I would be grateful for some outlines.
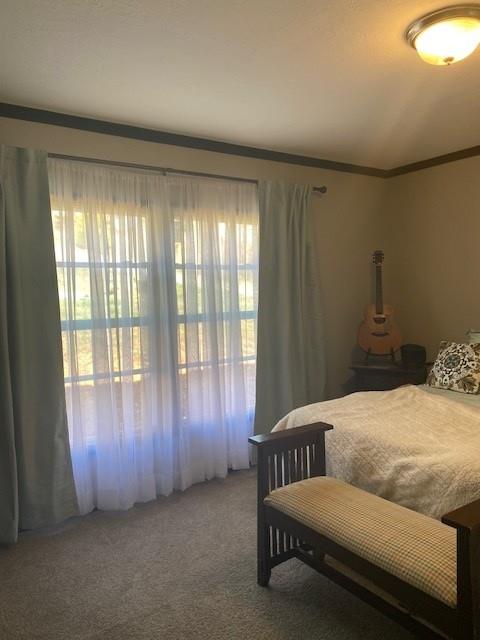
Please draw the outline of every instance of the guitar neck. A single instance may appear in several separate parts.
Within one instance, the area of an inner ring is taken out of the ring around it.
[[[383,314],[384,307],[383,306],[383,297],[382,274],[382,265],[377,263],[376,268],[376,314]]]

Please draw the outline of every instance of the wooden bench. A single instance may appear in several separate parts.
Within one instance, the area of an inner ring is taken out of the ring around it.
[[[272,568],[294,556],[385,613],[418,636],[426,638],[452,638],[460,640],[480,640],[480,499],[443,516],[441,522],[373,495],[333,478],[325,477],[325,433],[334,427],[323,422],[280,432],[250,437],[250,442],[257,447],[258,479],[258,584],[268,586]]]

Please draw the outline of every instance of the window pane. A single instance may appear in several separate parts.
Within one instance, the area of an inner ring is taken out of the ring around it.
[[[64,351],[64,360],[65,374],[72,377],[90,375],[93,373],[93,363],[92,336],[90,330],[82,330],[78,331],[62,331],[62,340]]]
[[[178,329],[178,360],[180,366],[186,363],[186,339],[185,324],[179,322]]]
[[[234,291],[231,290],[231,280],[233,275],[233,279],[237,278],[235,272],[232,274],[229,269],[222,269],[221,274],[221,291],[219,292],[219,296],[222,302],[221,307],[221,311],[227,313],[233,310],[238,309],[238,305],[236,300],[232,300],[232,295],[234,295]]]
[[[184,277],[184,273],[182,269],[176,269],[176,284],[177,306],[177,310],[180,315],[185,314],[185,292]]]
[[[67,378],[71,377],[72,373],[71,372],[70,359],[70,355],[68,345],[68,341],[70,336],[70,332],[62,331],[62,343],[63,359],[64,377]]]
[[[240,310],[245,312],[250,311],[254,312],[256,308],[256,293],[255,289],[256,277],[256,273],[252,270],[239,270],[238,275],[239,303]]]
[[[256,321],[253,319],[241,320],[242,346],[242,351],[244,356],[254,356],[256,352]]]
[[[108,269],[103,268],[99,269],[99,273],[95,275],[102,284],[102,289],[108,292],[108,317],[113,318],[128,318],[140,316],[146,306],[143,300],[148,275],[146,268],[137,268],[130,266]],[[100,308],[98,311],[100,317],[105,317],[104,314],[107,308]],[[101,282],[104,278],[105,282]]]
[[[59,281],[61,314],[62,320],[74,320],[87,319],[92,317],[91,311],[90,288],[90,277],[88,268],[59,268],[57,272]]]

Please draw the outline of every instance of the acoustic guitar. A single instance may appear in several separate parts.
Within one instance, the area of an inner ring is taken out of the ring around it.
[[[376,278],[376,303],[367,305],[364,315],[364,319],[358,330],[358,344],[365,351],[370,354],[380,355],[393,354],[401,345],[401,337],[400,332],[393,318],[393,308],[389,305],[384,304],[383,299],[382,274],[384,255],[383,251],[375,251],[373,255],[373,262],[375,266]]]

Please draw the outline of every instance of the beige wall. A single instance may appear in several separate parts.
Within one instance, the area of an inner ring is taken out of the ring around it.
[[[408,174],[388,180],[384,199],[389,231],[385,244],[387,260],[386,268],[391,265],[387,281],[391,300],[395,306],[404,341],[427,345],[429,358],[434,358],[440,341],[446,339],[462,341],[468,328],[480,328],[480,157],[475,157]]]
[[[313,196],[313,212],[321,279],[324,295],[327,348],[328,388],[330,396],[342,394],[342,384],[349,378],[348,368],[363,307],[373,294],[369,257],[374,249],[381,248],[385,219],[380,208],[387,181],[376,178],[246,158],[120,138],[47,125],[0,118],[0,143],[26,147],[42,148],[52,152],[111,160],[165,166],[178,169],[208,172],[257,179],[281,179],[316,185],[327,185],[329,191],[324,197]]]
[[[39,124],[0,118],[0,143],[46,149],[53,152],[119,161],[134,162],[257,179],[280,179],[328,186],[327,195],[313,197],[313,214],[321,281],[324,295],[329,396],[342,394],[342,385],[349,377],[348,370],[364,305],[373,298],[373,274],[369,265],[371,252],[379,248],[385,249],[385,300],[393,304],[405,342],[415,342],[427,346],[429,358],[434,358],[440,339],[462,340],[468,328],[480,328],[480,156],[408,174],[387,180],[151,143]]]

